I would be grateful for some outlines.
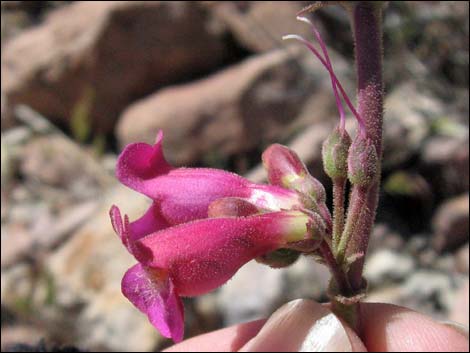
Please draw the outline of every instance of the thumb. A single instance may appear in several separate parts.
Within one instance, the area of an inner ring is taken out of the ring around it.
[[[244,345],[240,350],[248,352],[291,351],[315,351],[338,352],[359,352],[366,351],[365,347],[359,338],[348,326],[344,324],[326,307],[314,301],[302,299],[298,299],[290,302],[284,305],[275,312],[268,320],[258,334]]]

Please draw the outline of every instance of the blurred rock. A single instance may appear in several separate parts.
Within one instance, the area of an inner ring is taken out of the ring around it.
[[[366,302],[377,303],[383,303],[399,305],[402,304],[401,300],[403,296],[401,288],[398,284],[394,286],[380,286],[376,288],[372,288],[368,293],[365,299]]]
[[[283,269],[274,269],[257,263],[253,261],[242,267],[232,279],[217,292],[217,304],[223,316],[225,326],[246,321],[257,319],[271,315],[274,310],[285,302],[293,299],[313,296],[317,300],[324,297],[329,277],[329,272],[325,267],[314,263],[310,258],[302,257],[293,265]]]
[[[306,53],[298,48],[290,52],[278,50],[252,58],[205,79],[188,84],[166,88],[149,97],[130,106],[121,116],[117,129],[118,138],[121,145],[136,141],[153,142],[158,128],[165,132],[165,148],[170,158],[184,164],[195,160],[208,153],[224,155],[248,151],[254,147],[275,139],[285,138],[294,131],[289,128],[310,96],[329,89],[323,85],[328,82],[322,79],[314,83],[315,75],[307,75],[299,61]],[[331,94],[329,99],[322,102],[323,106],[334,104]],[[320,70],[320,77],[325,77]],[[319,107],[319,111],[325,110]]]
[[[17,261],[20,255],[26,253],[31,249],[31,245],[32,243],[31,238],[25,228],[21,226],[9,225],[5,227],[2,223],[1,234],[1,266],[2,268]],[[13,233],[13,235],[9,233]]]
[[[295,264],[285,269],[282,304],[287,301],[300,298],[312,298],[316,300],[325,300],[326,296],[326,290],[331,276],[329,271],[326,266],[319,264],[309,257],[302,256]]]
[[[32,289],[34,285],[34,282],[30,267],[25,264],[21,263],[8,270],[2,270],[1,275],[1,292],[2,304],[17,312],[23,313],[29,309],[28,305],[34,304],[34,301],[32,297]]]
[[[469,151],[468,126],[460,128],[464,135],[456,136],[437,136],[430,139],[423,147],[421,167],[423,174],[427,176],[428,180],[432,185],[433,190],[439,195],[446,197],[453,195],[457,195],[463,192],[468,192],[469,188]]]
[[[369,247],[369,253],[381,248],[385,248],[393,251],[397,251],[403,248],[404,244],[404,241],[400,234],[390,228],[390,226],[385,223],[376,223],[373,228],[372,234],[370,238]]]
[[[228,28],[229,32],[234,36],[238,44],[251,51],[256,52],[262,52],[277,48],[282,45],[282,36],[288,34],[298,34],[308,38],[313,36],[309,26],[300,22],[295,20],[297,14],[305,5],[299,1],[278,1],[274,2],[260,1],[238,2],[213,2],[210,5],[216,17],[222,20]]]
[[[102,206],[88,222],[71,237],[69,241],[56,251],[47,261],[47,268],[53,277],[56,290],[55,304],[59,307],[65,309],[79,305],[81,309],[76,316],[67,318],[74,321],[81,341],[85,347],[107,347],[107,349],[123,351],[147,351],[151,349],[162,339],[148,321],[145,315],[141,314],[121,293],[120,288],[121,279],[125,272],[135,261],[114,233],[109,220],[109,206],[115,204],[121,206],[122,212],[129,215],[130,221],[140,217],[148,206],[148,201],[133,191],[123,187],[119,186],[109,190],[102,202]]]
[[[400,281],[407,277],[415,268],[415,263],[412,257],[405,253],[400,253],[392,251],[388,249],[383,249],[377,251],[370,255],[366,263],[364,273],[365,278],[368,280],[369,285],[376,286],[388,281]]]
[[[44,333],[42,332],[36,327],[22,325],[20,326],[10,326],[6,327],[2,326],[1,335],[1,348],[2,352],[12,352],[9,347],[15,344],[22,343],[31,344],[35,344],[41,340],[44,336]]]
[[[78,136],[85,137],[91,131],[98,134],[111,132],[118,114],[129,102],[152,91],[157,87],[215,68],[226,58],[227,50],[220,32],[211,27],[207,11],[196,2],[177,2],[111,1],[107,2],[76,2],[52,12],[42,25],[22,33],[7,43],[2,51],[2,88],[6,101],[6,115],[2,114],[2,129],[12,122],[12,107],[19,103],[27,104],[62,125],[71,127]]]
[[[465,311],[465,304],[468,308],[468,291],[466,299],[459,293],[459,289],[469,280],[461,277],[440,271],[419,269],[411,273],[404,282],[392,286],[382,285],[372,289],[365,300],[368,302],[381,302],[404,306],[417,311],[431,316],[435,319],[442,320],[449,319],[449,315],[458,305],[460,311],[465,315],[458,316],[461,320],[464,316],[468,318],[468,309]]]
[[[90,201],[68,207],[57,215],[52,215],[50,209],[43,207],[39,204],[13,205],[9,223],[2,227],[1,242],[1,266],[3,267],[12,265],[26,258],[34,258],[42,254],[47,250],[57,246],[63,241],[75,230],[89,219],[97,207],[97,201]],[[23,211],[23,215],[16,215]]]
[[[432,221],[434,233],[432,241],[433,246],[438,252],[451,251],[468,242],[469,238],[469,193],[461,196],[448,200],[439,207]]]
[[[456,267],[458,271],[469,274],[469,261],[470,263],[469,256],[469,245],[467,242],[467,244],[460,248],[457,252],[455,256]]]
[[[455,300],[453,304],[451,313],[450,314],[449,319],[465,326],[467,331],[468,336],[469,318],[469,282],[468,277],[463,285],[457,291]]]
[[[66,352],[89,352],[87,351],[83,351],[76,347],[67,345],[63,346],[59,346],[55,344],[46,344],[45,340],[41,340],[35,344],[30,344],[23,342],[14,344],[7,347],[6,350],[8,352],[59,352],[57,353]]]
[[[384,169],[390,169],[399,165],[407,161],[414,155],[418,153],[425,139],[430,132],[429,120],[444,113],[444,108],[438,99],[417,88],[413,83],[404,83],[394,89],[387,97],[385,103],[386,108],[383,131],[384,131],[384,156],[383,165]]]
[[[422,311],[430,314],[437,318],[445,318],[452,308],[455,298],[456,288],[462,280],[460,277],[451,276],[447,273],[443,273],[439,271],[426,270],[422,269],[412,273],[405,283],[402,288],[402,304]]]
[[[63,136],[57,135],[48,135],[34,138],[24,146],[21,154],[20,173],[27,180],[45,185],[49,187],[59,188],[67,190],[78,199],[84,199],[92,197],[96,195],[96,190],[105,185],[110,178],[94,158],[83,149]]]
[[[31,139],[32,133],[28,127],[24,126],[14,127],[1,133],[1,183],[2,195],[10,190],[12,182],[18,170],[18,161],[21,150],[25,143]],[[5,208],[2,202],[2,210]]]
[[[283,286],[283,276],[282,271],[272,269],[252,261],[241,268],[238,272],[226,285],[222,287],[218,293],[218,305],[224,314],[224,324],[227,325],[248,321],[268,316],[281,299]]]

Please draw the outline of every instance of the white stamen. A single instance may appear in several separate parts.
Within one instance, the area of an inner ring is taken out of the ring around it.
[[[310,25],[313,25],[311,21],[307,18],[302,16],[297,16],[296,19],[302,22],[304,22]]]
[[[286,40],[293,39],[301,41],[305,41],[305,39],[299,35],[291,34],[289,35],[284,35],[282,38],[282,40]]]

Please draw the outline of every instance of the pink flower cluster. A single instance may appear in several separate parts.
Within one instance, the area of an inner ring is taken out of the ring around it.
[[[325,192],[322,185],[309,174],[305,166],[294,152],[281,145],[271,145],[262,156],[271,185],[257,184],[235,174],[221,170],[202,168],[175,168],[168,164],[163,155],[162,148],[163,133],[159,131],[154,146],[143,143],[135,143],[126,147],[119,157],[116,172],[117,178],[125,185],[153,199],[151,206],[141,218],[129,223],[127,215],[122,218],[118,207],[112,206],[110,214],[113,227],[127,249],[139,262],[127,271],[122,280],[122,292],[138,309],[147,315],[151,323],[165,336],[177,342],[182,340],[184,332],[184,311],[181,297],[189,297],[204,294],[224,284],[243,265],[252,259],[261,258],[280,249],[291,249],[312,252],[331,225],[331,217],[325,203]]]

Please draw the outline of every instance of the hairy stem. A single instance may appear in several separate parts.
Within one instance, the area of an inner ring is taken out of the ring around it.
[[[343,294],[348,295],[351,291],[345,272],[343,271],[341,267],[336,260],[333,254],[329,245],[324,240],[319,249],[326,264],[330,270],[332,274],[339,292]]]
[[[339,178],[333,181],[333,248],[336,254],[344,228],[344,207],[345,197],[346,179]]]
[[[355,51],[357,75],[358,111],[364,120],[367,135],[373,142],[380,160],[382,153],[383,92],[382,58],[383,54],[381,21],[382,15],[382,6],[374,2],[362,1],[356,3],[351,9],[352,26],[355,40]],[[378,176],[369,190],[365,201],[365,205],[368,212],[364,212],[358,227],[354,230],[347,249],[347,255],[359,253],[365,254],[351,265],[348,275],[349,281],[354,291],[360,290],[363,285],[362,275],[364,260],[368,245],[370,233],[374,222],[377,205],[380,179],[380,163],[379,166]],[[363,202],[358,199],[352,202]]]
[[[367,199],[367,189],[360,187],[354,186],[351,193],[350,199],[350,203],[348,211],[347,218],[344,230],[342,234],[337,248],[336,249],[336,257],[339,264],[343,265],[345,260],[346,255],[346,251],[350,248],[349,244],[353,237],[353,235],[357,235],[357,230],[359,229],[362,222],[362,218],[367,212],[363,212],[366,205]]]

